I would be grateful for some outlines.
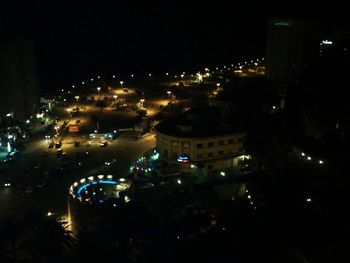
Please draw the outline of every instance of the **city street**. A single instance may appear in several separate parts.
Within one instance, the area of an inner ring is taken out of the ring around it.
[[[27,180],[28,175],[24,172],[26,168],[34,169],[32,164],[39,162],[41,167],[37,169],[37,176],[45,177],[45,172],[49,172],[44,186],[40,188],[34,185],[32,193],[26,193],[15,187],[3,187],[0,191],[0,218],[21,214],[28,210],[35,209],[41,210],[45,213],[49,211],[62,214],[66,213],[66,200],[69,186],[75,181],[88,175],[111,174],[122,177],[126,175],[133,161],[140,156],[147,150],[155,146],[155,140],[154,135],[148,135],[137,140],[134,139],[134,135],[127,132],[122,134],[116,139],[109,143],[107,147],[100,147],[97,141],[88,147],[86,146],[75,147],[72,145],[63,144],[62,147],[67,154],[67,162],[56,157],[56,148],[48,149],[45,140],[32,142],[20,158],[17,163],[9,165],[9,173],[20,178],[23,182],[27,181],[29,185],[31,180]],[[87,150],[91,156],[86,161],[82,161],[81,167],[75,168],[76,161],[75,156],[78,152],[86,152]],[[115,158],[116,162],[107,167],[104,162]],[[48,156],[42,157],[44,150],[48,150]]]

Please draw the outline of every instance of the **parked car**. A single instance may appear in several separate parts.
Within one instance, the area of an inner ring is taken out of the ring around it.
[[[56,142],[55,147],[56,149],[61,148],[62,144],[61,142],[57,143]]]
[[[100,141],[99,143],[100,147],[106,147],[108,144],[108,142],[106,141]]]
[[[27,194],[31,194],[33,191],[33,187],[31,186],[27,186],[24,193]]]

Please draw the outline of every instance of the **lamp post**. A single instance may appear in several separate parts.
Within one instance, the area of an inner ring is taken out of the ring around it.
[[[145,100],[144,99],[140,99],[140,107],[143,108],[144,102]]]
[[[167,91],[168,96],[169,100],[171,98],[171,94],[172,92],[171,91]]]
[[[118,97],[118,95],[113,95],[115,102]]]

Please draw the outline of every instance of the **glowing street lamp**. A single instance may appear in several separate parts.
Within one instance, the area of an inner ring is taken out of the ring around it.
[[[147,75],[150,77],[153,75],[150,73]]]
[[[101,88],[102,87],[97,87],[97,91],[100,92]]]
[[[115,102],[118,97],[118,95],[113,95]]]
[[[140,99],[140,107],[143,108],[144,104],[145,99],[144,101],[144,99]]]
[[[96,77],[99,79],[100,79],[100,76]]]
[[[113,75],[112,78],[115,78],[115,75]]]
[[[170,100],[170,98],[172,92],[171,91],[167,91],[167,93]]]
[[[93,77],[92,79],[91,77],[91,81],[94,81]]]
[[[82,82],[83,86],[85,83],[83,80]]]
[[[132,79],[134,76],[134,74],[131,74]]]
[[[215,85],[219,88],[221,84],[219,83],[218,83]]]
[[[75,98],[77,101],[77,103],[80,97],[79,96],[75,96]]]
[[[124,81],[120,81],[120,84],[123,88]]]

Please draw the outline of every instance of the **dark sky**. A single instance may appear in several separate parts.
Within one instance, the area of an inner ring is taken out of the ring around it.
[[[247,57],[260,56],[264,54],[266,23],[268,17],[283,14],[278,12],[274,14],[266,12],[271,7],[256,1],[247,1],[242,4],[226,5],[207,5],[203,2],[200,8],[196,6],[179,6],[156,8],[148,7],[130,8],[101,4],[97,7],[89,5],[89,1],[74,5],[70,4],[53,4],[45,7],[39,4],[32,5],[30,10],[21,10],[0,5],[0,34],[7,35],[25,36],[36,40],[41,77],[44,89],[48,89],[52,86],[66,85],[99,74],[109,74],[123,72],[153,72],[165,70],[189,70],[193,68],[231,63]],[[281,5],[285,9],[289,9],[285,5]]]

